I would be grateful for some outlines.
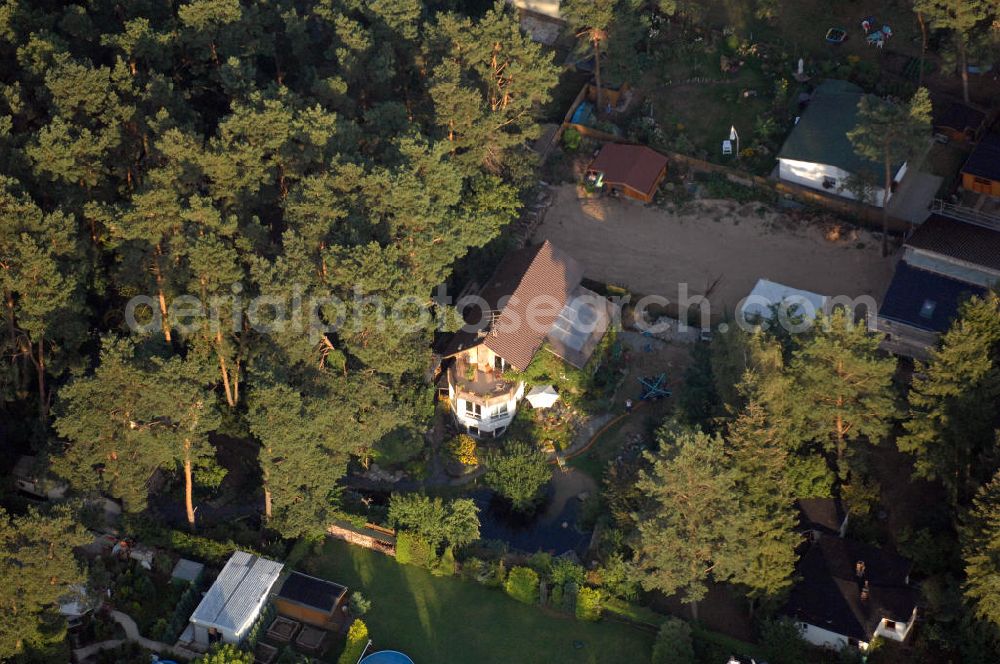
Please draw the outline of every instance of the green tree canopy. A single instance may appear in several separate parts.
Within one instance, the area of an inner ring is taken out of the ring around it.
[[[882,256],[888,255],[888,205],[895,169],[902,163],[920,156],[928,147],[930,140],[931,118],[931,101],[927,88],[919,88],[910,101],[905,103],[896,100],[865,95],[858,103],[858,125],[847,134],[856,154],[881,165],[883,169],[883,194],[881,205],[883,213],[882,246]]]
[[[909,395],[909,418],[903,422],[905,433],[896,439],[899,449],[914,456],[914,473],[919,477],[940,480],[946,487],[951,504],[956,507],[966,501],[980,483],[985,482],[997,465],[998,446],[995,439],[994,426],[1000,407],[1000,296],[992,292],[984,298],[973,298],[962,305],[958,317],[941,339],[940,347],[933,350],[927,363],[918,363]]]
[[[535,505],[540,496],[541,489],[551,478],[551,469],[544,453],[531,444],[520,441],[512,441],[507,443],[502,451],[492,450],[487,454],[486,463],[488,468],[485,479],[488,485],[511,502],[516,510],[523,511]]]
[[[0,508],[0,604],[4,618],[0,622],[0,656],[5,660],[22,652],[26,645],[43,643],[48,639],[60,634],[65,627],[64,618],[56,611],[60,599],[73,594],[73,585],[83,585],[85,576],[73,553],[73,548],[89,543],[93,538],[79,525],[77,516],[65,507],[60,507],[47,514],[33,508],[23,515],[15,517]]]

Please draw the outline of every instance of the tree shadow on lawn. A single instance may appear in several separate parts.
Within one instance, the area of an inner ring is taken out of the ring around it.
[[[624,625],[608,622],[594,624],[578,622],[571,617],[520,604],[497,589],[491,589],[452,577],[435,577],[425,570],[396,563],[391,557],[328,539],[322,557],[313,564],[320,576],[348,585],[353,591],[360,591],[372,600],[373,607],[365,618],[377,649],[394,648],[406,653],[419,662],[479,663],[532,662],[593,662],[648,661],[653,636]]]

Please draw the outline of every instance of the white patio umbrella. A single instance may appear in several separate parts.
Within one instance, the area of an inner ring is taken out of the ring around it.
[[[534,387],[527,393],[526,398],[533,408],[550,408],[560,397],[552,385],[545,386],[538,386]]]

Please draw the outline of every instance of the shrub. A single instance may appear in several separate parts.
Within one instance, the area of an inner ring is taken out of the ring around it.
[[[371,608],[371,601],[364,596],[361,592],[353,592],[349,600],[349,605],[351,614],[357,617],[365,615]]]
[[[254,658],[252,653],[241,650],[233,644],[216,644],[202,657],[195,660],[198,664],[253,664]]]
[[[556,558],[552,564],[550,575],[554,584],[561,585],[571,582],[578,584],[584,583],[585,577],[585,571],[582,566],[566,558]]]
[[[584,586],[579,589],[576,599],[575,614],[578,620],[593,622],[599,620],[601,613],[601,595],[600,590]]]
[[[351,625],[348,632],[346,645],[338,660],[338,664],[356,664],[360,658],[369,640],[369,633],[366,625],[361,619],[356,619]]]
[[[579,149],[582,137],[579,131],[574,128],[570,127],[563,132],[562,141],[565,149],[570,152],[574,152]]]
[[[537,552],[530,557],[527,562],[528,566],[538,572],[540,576],[545,577],[550,575],[553,565],[553,558],[551,554],[544,552]]]
[[[504,585],[505,591],[512,597],[517,600],[526,604],[537,604],[538,598],[539,578],[537,573],[533,570],[527,567],[514,567],[510,572]]]
[[[396,560],[402,564],[410,564],[422,567],[429,568],[435,559],[433,549],[429,543],[417,535],[406,531],[402,531],[397,534],[396,549]]]
[[[478,459],[476,453],[477,447],[475,439],[471,436],[467,434],[461,434],[451,439],[447,444],[447,450],[454,461],[460,464],[468,466],[474,466],[478,464]]]
[[[802,638],[798,626],[792,621],[788,619],[779,619],[762,622],[760,629],[760,641],[769,662],[773,664],[803,664],[808,661],[808,645]]]
[[[508,444],[504,452],[492,452],[488,455],[487,462],[489,469],[486,475],[486,481],[489,486],[512,503],[515,510],[524,511],[532,507],[538,499],[542,488],[551,478],[551,472],[545,454],[536,448],[524,442],[515,441]]]
[[[559,608],[563,605],[564,597],[564,589],[562,585],[553,585],[550,593],[549,602],[550,606],[557,608]]]
[[[451,576],[456,573],[457,567],[453,551],[453,547],[448,546],[443,553],[437,560],[433,562],[430,568],[431,572],[436,576]]]
[[[668,618],[661,626],[655,641],[652,656],[652,664],[694,664],[695,658],[691,628],[685,621],[675,618]]]

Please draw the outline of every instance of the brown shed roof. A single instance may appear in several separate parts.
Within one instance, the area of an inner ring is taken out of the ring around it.
[[[667,165],[667,158],[646,146],[608,143],[604,146],[589,167],[591,171],[603,172],[605,181],[612,184],[625,185],[642,193],[651,194],[659,175]]]
[[[933,214],[917,228],[906,243],[909,247],[938,254],[968,263],[1000,271],[1000,230],[968,223],[938,214]]]
[[[482,323],[483,333],[470,328],[480,320],[480,312],[473,306],[466,319],[470,324],[455,334],[446,347],[443,354],[448,357],[483,343],[519,371],[526,368],[542,345],[571,293],[579,284],[582,278],[582,268],[575,260],[546,240],[542,244],[512,252],[504,258],[479,295],[494,313],[492,325],[487,325],[489,317]]]

